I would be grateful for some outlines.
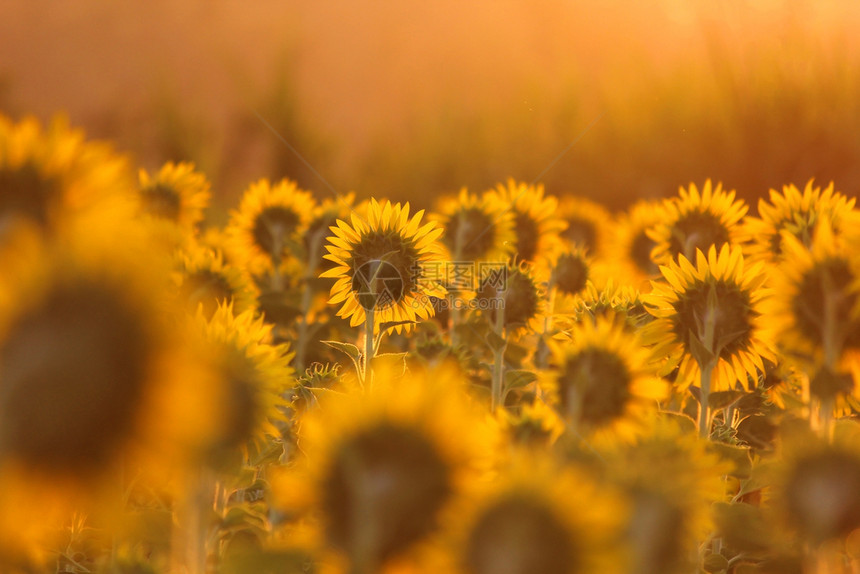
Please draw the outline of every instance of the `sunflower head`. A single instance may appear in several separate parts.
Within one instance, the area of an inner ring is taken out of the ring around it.
[[[317,409],[308,411],[300,423],[299,447],[307,457],[292,475],[286,475],[276,488],[285,507],[318,508],[323,518],[325,534],[329,547],[346,557],[356,571],[375,571],[410,552],[416,544],[438,529],[441,514],[474,472],[474,464],[492,448],[491,431],[466,401],[464,393],[456,377],[438,376],[431,379],[417,376],[396,379],[382,369],[378,369],[372,390],[328,394]],[[296,497],[300,489],[304,491],[304,497]]]
[[[609,224],[612,220],[610,213],[601,205],[583,197],[567,195],[562,197],[559,203],[559,212],[562,218],[567,224],[566,229],[560,233],[562,238],[571,244],[581,247],[593,255],[598,256],[602,255],[607,247],[608,239]]]
[[[354,213],[350,223],[340,220],[331,229],[334,235],[329,238],[328,253],[324,257],[337,265],[320,276],[336,278],[331,290],[330,304],[341,305],[337,315],[349,320],[352,327],[366,321],[366,311],[373,309],[375,327],[384,322],[397,322],[396,331],[409,330],[417,318],[426,319],[435,313],[430,297],[444,297],[444,248],[436,241],[443,231],[434,221],[421,225],[423,210],[409,217],[409,205],[383,203],[371,200],[364,220]]]
[[[315,203],[310,192],[299,189],[295,182],[286,179],[274,184],[265,179],[252,184],[243,194],[238,210],[231,213],[227,231],[233,239],[236,253],[251,272],[255,274],[279,266],[281,262],[301,250],[301,237],[306,231]]]
[[[134,213],[134,204],[130,199],[132,184],[126,160],[116,155],[104,144],[85,140],[82,132],[70,129],[66,120],[58,116],[45,130],[34,118],[27,118],[17,124],[0,115],[0,224],[19,223],[33,225],[50,234],[88,228],[95,224],[106,225],[113,221],[124,221]]]
[[[488,205],[495,210],[511,212],[513,218],[514,252],[518,259],[529,262],[533,262],[540,258],[550,256],[559,244],[559,233],[565,229],[566,224],[557,214],[558,202],[555,197],[545,195],[543,186],[518,183],[511,179],[505,185],[499,184],[495,189],[485,192],[484,197]]]
[[[501,572],[520,574],[539,572],[550,574],[568,574],[603,571],[615,571],[621,564],[616,537],[627,510],[612,488],[599,487],[587,473],[572,467],[560,467],[546,458],[515,453],[512,462],[504,468],[495,482],[476,488],[474,494],[451,512],[453,539],[448,550],[447,564],[441,564],[441,571],[469,574],[487,574]]]
[[[666,200],[663,205],[659,223],[647,231],[656,244],[651,255],[656,262],[664,264],[682,255],[690,260],[695,258],[698,249],[705,253],[713,246],[719,248],[725,243],[735,244],[740,241],[742,235],[739,223],[749,209],[743,200],[735,200],[735,191],[724,191],[719,183],[714,187],[708,179],[700,192],[695,185],[691,184],[689,190],[681,188],[678,197]]]
[[[502,327],[509,333],[520,334],[530,331],[535,332],[539,330],[545,307],[545,273],[540,267],[511,259],[505,264],[485,268],[486,272],[481,277],[476,295],[479,309],[484,310],[490,323]],[[501,319],[501,325],[497,325]]]
[[[211,318],[220,304],[230,304],[236,313],[255,308],[257,294],[255,286],[248,276],[235,266],[228,265],[224,262],[222,252],[201,246],[191,245],[181,255],[180,270],[175,275],[179,300],[194,314],[200,305],[205,316]]]
[[[465,261],[469,262],[506,260],[513,252],[515,238],[513,230],[514,215],[510,210],[506,210],[501,203],[490,201],[489,197],[471,194],[464,187],[456,197],[445,197],[438,202],[437,213],[432,215],[432,219],[438,221],[445,231],[440,238],[455,261]]]
[[[649,230],[660,223],[663,214],[660,204],[655,201],[643,201],[638,202],[614,221],[607,240],[606,259],[612,263],[616,276],[619,270],[623,273],[622,277],[629,283],[638,287],[644,291],[650,288],[649,280],[657,278],[660,274],[658,266],[651,257],[657,242],[649,236]]]
[[[554,367],[545,387],[552,397],[551,401],[562,417],[576,428],[591,432],[597,430],[612,430],[624,433],[635,430],[636,420],[642,413],[655,408],[657,401],[668,395],[666,383],[654,375],[655,368],[650,365],[650,353],[643,346],[637,336],[612,319],[600,318],[575,324],[567,334],[564,341],[552,341]]]
[[[646,310],[639,291],[628,285],[618,285],[611,278],[603,288],[599,288],[590,280],[573,305],[568,321],[560,321],[560,325],[567,325],[571,322],[576,323],[587,320],[595,321],[599,318],[616,319],[622,323],[627,329],[635,330],[649,322],[651,317]]]
[[[574,245],[566,245],[558,254],[551,265],[550,284],[564,295],[576,295],[585,290],[590,277],[593,264],[592,259],[588,256],[585,248]]]
[[[829,223],[837,235],[856,227],[857,214],[854,208],[856,200],[835,191],[832,181],[824,190],[810,180],[801,192],[794,184],[783,186],[781,193],[773,189],[769,191],[770,202],[760,199],[758,205],[758,217],[747,217],[743,225],[743,235],[747,242],[746,251],[751,260],[763,260],[775,263],[783,256],[782,233],[786,232],[808,248],[812,247],[814,229],[819,222]]]
[[[143,212],[154,218],[169,221],[189,231],[193,230],[203,218],[211,196],[209,182],[203,174],[195,170],[195,166],[189,162],[178,163],[168,162],[154,176],[140,169],[138,192]]]
[[[718,251],[712,246],[706,255],[699,251],[694,264],[683,256],[661,268],[665,281],[653,282],[653,291],[644,297],[647,309],[656,319],[644,327],[643,339],[654,346],[654,355],[668,357],[666,372],[680,364],[677,381],[683,388],[698,379],[702,368],[715,368],[711,390],[727,390],[739,382],[745,386],[757,379],[758,371],[763,370],[762,358],[773,358],[771,333],[762,320],[762,301],[768,293],[762,285],[765,275],[761,264],[745,267],[741,248],[725,245]]]

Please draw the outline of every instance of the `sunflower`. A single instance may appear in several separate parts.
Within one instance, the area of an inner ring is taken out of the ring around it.
[[[352,565],[352,572],[387,571],[389,565],[416,550],[416,545],[438,529],[440,517],[455,495],[491,462],[491,454],[496,447],[493,427],[470,405],[458,377],[441,375],[430,378],[420,376],[394,377],[383,369],[377,369],[374,388],[366,391],[329,392],[321,397],[319,408],[308,411],[299,423],[299,447],[305,456],[292,471],[274,480],[277,504],[286,510],[320,509],[328,547]]]
[[[121,251],[102,244],[103,253],[95,253],[92,242],[82,241],[86,250],[71,242],[58,246],[44,246],[28,255],[27,264],[10,265],[0,283],[0,426],[0,536],[40,536],[39,529],[56,527],[58,519],[73,508],[108,520],[117,513],[116,482],[120,467],[152,477],[184,468],[189,450],[199,443],[211,413],[203,407],[207,390],[205,368],[188,353],[181,341],[161,318],[169,314],[160,296],[167,282],[167,268],[124,240]],[[195,398],[195,409],[177,405],[173,399],[182,395]],[[26,532],[17,532],[21,524],[27,524]]]
[[[593,282],[588,281],[585,288],[575,300],[568,317],[558,323],[560,327],[570,328],[572,323],[576,323],[587,320],[594,321],[602,317],[619,320],[628,330],[634,331],[651,320],[651,316],[646,310],[640,292],[635,288],[628,285],[619,285],[610,279],[603,288],[598,288]]]
[[[783,231],[787,232],[809,249],[812,245],[813,230],[819,221],[828,221],[837,235],[844,231],[850,231],[857,226],[857,213],[854,209],[856,199],[847,197],[835,190],[832,182],[823,190],[810,180],[801,192],[794,184],[783,186],[781,193],[773,189],[769,190],[770,203],[760,198],[758,205],[758,217],[746,217],[743,226],[744,235],[747,242],[746,253],[750,260],[764,260],[776,263],[783,253],[781,244]]]
[[[654,346],[655,356],[668,358],[663,372],[668,373],[676,366],[681,366],[676,381],[683,389],[701,378],[702,371],[710,364],[713,369],[710,391],[729,390],[739,382],[747,388],[750,379],[755,381],[763,368],[763,359],[774,360],[771,333],[764,322],[762,303],[768,292],[762,285],[765,279],[764,269],[761,263],[745,267],[741,247],[725,245],[718,251],[713,245],[706,256],[698,250],[695,265],[682,255],[676,264],[673,260],[660,268],[665,281],[653,281],[653,291],[643,297],[647,310],[656,318],[643,328],[643,339]]]
[[[229,462],[228,456],[236,450],[261,452],[269,438],[281,438],[281,428],[286,423],[283,408],[287,406],[285,398],[293,387],[294,373],[289,363],[292,357],[288,344],[272,344],[272,326],[267,324],[250,309],[234,315],[232,304],[218,304],[214,313],[205,316],[201,308],[194,320],[195,328],[200,332],[204,345],[200,350],[213,364],[218,381],[217,385],[220,398],[218,433],[210,438],[210,447],[203,454],[214,463]]]
[[[621,526],[628,511],[621,498],[613,489],[598,485],[587,473],[572,466],[560,467],[548,457],[529,456],[518,452],[493,483],[477,486],[468,498],[453,508],[448,517],[450,528],[449,540],[433,565],[433,570],[463,574],[489,574],[503,572],[510,574],[574,574],[586,572],[622,572],[623,558],[618,541]]]
[[[599,317],[592,321],[586,321],[574,325],[563,340],[552,340],[551,345],[554,366],[545,380],[544,386],[550,397],[550,402],[568,423],[591,434],[595,431],[607,431],[612,435],[627,437],[636,430],[637,421],[643,412],[655,409],[659,400],[666,398],[668,391],[665,381],[655,376],[650,353],[641,343],[637,336],[612,319]]]
[[[431,219],[439,222],[444,231],[440,239],[451,254],[454,262],[505,261],[513,254],[515,239],[513,227],[514,221],[513,213],[498,202],[492,202],[487,195],[479,196],[470,193],[463,187],[457,197],[446,197],[439,200],[436,213],[431,215]]]
[[[138,191],[143,212],[155,218],[169,221],[188,231],[193,231],[196,225],[202,221],[211,196],[209,183],[204,174],[196,171],[194,164],[185,162],[179,163],[167,162],[154,176],[141,169],[139,173],[139,182]]]
[[[85,140],[82,132],[70,129],[66,120],[58,117],[44,130],[34,118],[27,118],[16,124],[0,115],[0,226],[7,228],[10,223],[35,225],[46,232],[68,234],[78,229],[85,230],[95,224],[120,226],[133,216],[132,184],[126,159],[118,156],[105,144]]]
[[[731,472],[731,466],[711,450],[708,443],[698,438],[680,418],[655,413],[648,421],[650,429],[632,443],[616,442],[613,447],[600,450],[604,475],[601,482],[615,485],[625,493],[630,509],[627,514],[625,537],[629,546],[628,552],[636,574],[671,574],[695,570],[695,564],[690,564],[690,555],[696,553],[698,544],[714,530],[711,508],[714,503],[724,499],[726,488],[724,476]]]
[[[174,274],[178,297],[191,313],[195,313],[198,306],[202,306],[203,314],[211,318],[220,304],[231,304],[235,312],[239,313],[256,308],[257,290],[250,278],[235,266],[224,264],[222,252],[202,246],[193,245],[181,252],[180,270]]]
[[[315,207],[303,240],[310,271],[316,279],[316,273],[331,268],[333,263],[324,259],[323,247],[326,239],[329,235],[331,227],[336,225],[338,219],[346,220],[353,211],[355,200],[355,192],[350,192],[345,195],[339,195],[334,199],[326,198]]]
[[[352,327],[366,322],[366,310],[374,310],[374,331],[382,323],[397,322],[396,331],[409,330],[417,318],[426,319],[435,313],[430,297],[442,297],[446,294],[442,285],[445,255],[443,247],[436,241],[443,231],[434,221],[421,226],[424,211],[419,211],[410,218],[408,204],[386,202],[382,205],[372,198],[369,204],[365,222],[353,213],[351,224],[339,219],[331,229],[334,235],[329,237],[328,254],[323,257],[338,265],[320,276],[337,279],[331,290],[330,304],[341,305],[337,315],[349,320]]]
[[[782,523],[790,525],[802,540],[816,546],[827,541],[845,538],[860,527],[860,429],[855,421],[843,420],[836,425],[833,441],[827,441],[815,436],[808,431],[796,431],[783,437],[781,455],[778,460],[771,503],[778,512]]]
[[[660,276],[659,267],[650,256],[656,244],[647,231],[661,222],[662,212],[660,204],[655,201],[640,200],[613,221],[608,236],[606,252],[606,260],[612,265],[615,277],[620,277],[617,281],[628,283],[644,291],[650,289],[650,280]]]
[[[545,311],[545,291],[546,281],[545,270],[540,267],[511,259],[505,264],[497,264],[485,267],[476,292],[476,307],[484,313],[491,325],[495,325],[500,333],[503,328],[508,334],[521,335],[527,332],[539,332],[542,328]]]
[[[264,179],[250,185],[244,192],[238,210],[231,211],[227,232],[234,244],[234,250],[240,262],[251,274],[272,273],[272,286],[275,291],[280,289],[280,266],[283,261],[301,251],[301,241],[311,217],[315,202],[310,192],[299,189],[295,182],[285,179],[273,184]]]
[[[567,224],[567,228],[560,234],[563,239],[572,244],[581,247],[594,257],[601,257],[605,252],[609,239],[609,234],[612,217],[608,210],[601,205],[584,197],[567,195],[562,197],[559,202],[559,215]]]
[[[515,240],[514,251],[518,259],[530,262],[551,255],[559,244],[559,234],[566,228],[566,223],[558,215],[558,202],[555,197],[546,196],[542,185],[531,185],[524,183],[518,183],[511,179],[505,185],[499,184],[496,188],[485,192],[484,197],[491,209],[511,212],[513,216],[513,225]]]
[[[720,183],[713,187],[710,180],[706,180],[701,193],[693,183],[688,190],[680,188],[678,197],[664,201],[658,224],[648,229],[647,234],[656,244],[651,255],[652,259],[662,265],[683,255],[689,260],[695,259],[697,250],[707,252],[712,245],[719,249],[725,243],[736,244],[742,239],[742,230],[739,224],[749,208],[742,200],[735,200],[735,191],[724,191]]]

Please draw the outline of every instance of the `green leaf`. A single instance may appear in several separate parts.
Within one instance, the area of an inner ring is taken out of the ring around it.
[[[703,569],[707,572],[716,573],[726,571],[729,565],[728,561],[722,554],[710,554],[703,560]]]
[[[486,341],[492,351],[496,352],[500,351],[505,348],[506,344],[507,343],[505,339],[493,331],[489,331],[486,337]]]
[[[719,410],[728,407],[745,395],[743,392],[734,390],[726,390],[724,391],[719,391],[711,392],[709,396],[709,405],[712,410]]]
[[[738,552],[743,552],[748,554],[765,552],[770,548],[771,540],[769,533],[772,529],[766,522],[761,508],[743,503],[732,503],[718,502],[713,505],[713,514],[718,533],[728,547]]]
[[[403,352],[396,353],[382,353],[375,355],[372,362],[373,368],[383,369],[387,367],[388,368],[393,369],[395,375],[401,375],[405,373],[406,369],[406,359],[409,353]]]
[[[403,321],[394,321],[384,322],[380,323],[379,328],[380,332],[385,332],[396,327],[404,325],[416,324],[417,321],[405,320]]]
[[[537,380],[537,376],[534,372],[527,370],[508,370],[504,376],[504,386],[505,392],[507,392],[514,389],[523,387]]]
[[[354,362],[361,357],[361,352],[357,346],[353,344],[336,341],[321,341],[323,344],[347,354]]]
[[[729,474],[734,477],[742,479],[749,478],[751,474],[752,466],[748,447],[742,447],[716,442],[711,442],[710,447],[720,458],[733,464],[734,468]]]

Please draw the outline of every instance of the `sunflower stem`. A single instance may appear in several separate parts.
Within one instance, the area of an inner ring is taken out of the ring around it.
[[[366,310],[365,337],[365,344],[363,378],[363,382],[366,387],[370,387],[372,380],[372,362],[374,355],[374,326],[375,320],[374,315],[375,308],[372,306]]]
[[[504,357],[507,344],[504,331],[504,306],[500,305],[496,312],[494,331],[501,341],[498,345],[494,345],[493,352],[494,361],[493,366],[491,393],[491,411],[494,412],[503,404]]]
[[[719,313],[717,295],[715,289],[709,289],[706,310],[703,325],[703,333],[700,333],[704,356],[698,358],[700,370],[700,401],[699,424],[699,435],[703,438],[708,438],[710,434],[710,420],[709,397],[713,373],[718,363],[720,351],[717,347],[715,336],[717,317]]]

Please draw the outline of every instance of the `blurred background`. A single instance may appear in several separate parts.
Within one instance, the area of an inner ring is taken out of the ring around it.
[[[154,169],[167,160],[194,160],[213,182],[218,218],[235,203],[244,186],[260,177],[292,177],[322,197],[334,191],[412,201],[426,208],[437,195],[464,187],[481,191],[509,178],[543,182],[552,194],[576,193],[620,210],[636,199],[673,195],[680,186],[712,177],[751,201],[784,184],[835,180],[837,190],[855,197],[860,187],[860,4],[854,0],[655,0],[563,0],[397,1],[307,0],[151,0],[147,2],[0,0],[0,112],[19,118],[32,113],[45,121],[60,111],[94,138],[111,140],[140,166]],[[273,130],[314,167],[305,166]]]

